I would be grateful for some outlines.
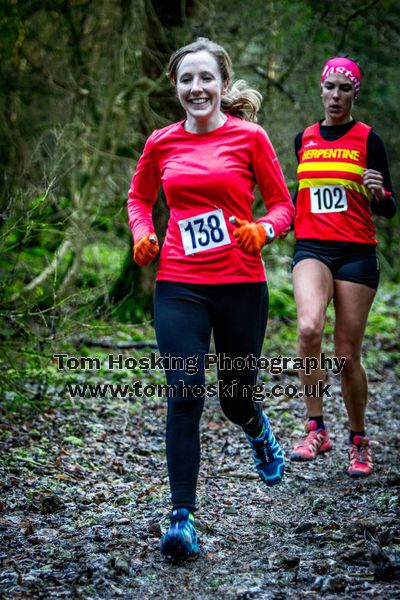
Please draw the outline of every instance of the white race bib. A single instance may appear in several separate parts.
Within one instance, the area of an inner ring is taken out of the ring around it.
[[[312,187],[310,188],[311,208],[311,212],[316,213],[334,213],[347,211],[348,207],[347,197],[345,187],[341,184],[336,186],[328,186]]]
[[[187,219],[183,219],[178,222],[182,238],[185,255],[190,255],[214,248],[230,244],[231,243],[228,232],[226,222],[221,209],[216,210],[201,214]]]

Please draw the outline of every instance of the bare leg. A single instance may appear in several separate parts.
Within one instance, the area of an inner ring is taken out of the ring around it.
[[[304,259],[293,268],[293,283],[298,319],[298,344],[297,351],[299,357],[315,357],[319,360],[321,352],[321,342],[325,324],[327,307],[333,296],[333,279],[329,268],[323,263],[315,259]],[[301,371],[300,376],[302,385],[314,385],[325,380],[325,372],[318,368],[308,375]],[[321,416],[323,412],[322,398],[318,397],[305,398],[306,407],[308,416]]]
[[[364,421],[368,392],[367,379],[365,371],[361,363],[361,347],[368,316],[376,291],[368,286],[351,282],[334,280],[335,289],[334,302],[336,317],[334,338],[336,356],[347,358],[341,376],[342,393],[348,414],[351,430],[361,432],[364,428]]]

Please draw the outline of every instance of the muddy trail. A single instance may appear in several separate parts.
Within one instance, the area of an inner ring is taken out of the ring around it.
[[[181,565],[170,564],[160,557],[159,544],[170,510],[164,451],[165,400],[149,399],[135,403],[108,399],[67,400],[60,389],[45,406],[26,406],[12,414],[3,409],[0,413],[1,474],[0,479],[0,598],[62,598],[225,598],[229,599],[346,598],[400,598],[399,456],[400,438],[400,418],[397,408],[400,386],[389,364],[371,384],[367,431],[372,439],[376,470],[368,480],[351,480],[347,474],[347,429],[337,378],[331,378],[333,396],[327,403],[327,421],[334,446],[331,452],[308,464],[288,463],[282,485],[267,489],[255,473],[249,448],[238,428],[225,421],[215,400],[208,400],[202,421],[202,460],[198,490],[197,526],[203,554],[197,561]],[[300,400],[279,397],[266,406],[276,433],[287,455],[303,429],[303,408]],[[297,383],[296,375],[285,375],[279,382]]]

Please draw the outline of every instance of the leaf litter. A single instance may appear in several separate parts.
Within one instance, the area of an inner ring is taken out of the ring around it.
[[[310,464],[287,463],[283,484],[267,489],[255,474],[249,449],[239,429],[225,420],[215,399],[208,399],[201,423],[202,454],[196,520],[203,552],[198,561],[175,565],[164,560],[159,553],[160,538],[167,525],[170,506],[164,447],[166,400],[157,397],[132,404],[120,399],[100,398],[69,402],[59,394],[36,413],[31,405],[11,414],[0,410],[0,598],[91,598],[222,598],[226,599],[363,598],[385,599],[400,598],[399,456],[400,420],[396,404],[400,385],[389,363],[371,383],[367,422],[375,456],[376,472],[366,480],[351,480],[347,474],[347,425],[337,378],[332,378],[333,397],[327,402],[327,422],[335,448]],[[301,400],[280,397],[266,404],[275,432],[288,455],[300,433],[304,414]],[[297,383],[295,375],[283,374],[281,383]]]

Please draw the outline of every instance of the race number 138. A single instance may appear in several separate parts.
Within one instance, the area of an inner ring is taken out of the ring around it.
[[[348,207],[347,199],[345,187],[337,185],[339,186],[330,186],[310,187],[311,206],[311,212],[316,213],[333,213],[346,211]]]
[[[178,223],[181,233],[184,250],[186,255],[190,255],[214,248],[230,244],[230,240],[225,219],[221,209],[216,210],[205,213],[186,219],[180,220]]]

